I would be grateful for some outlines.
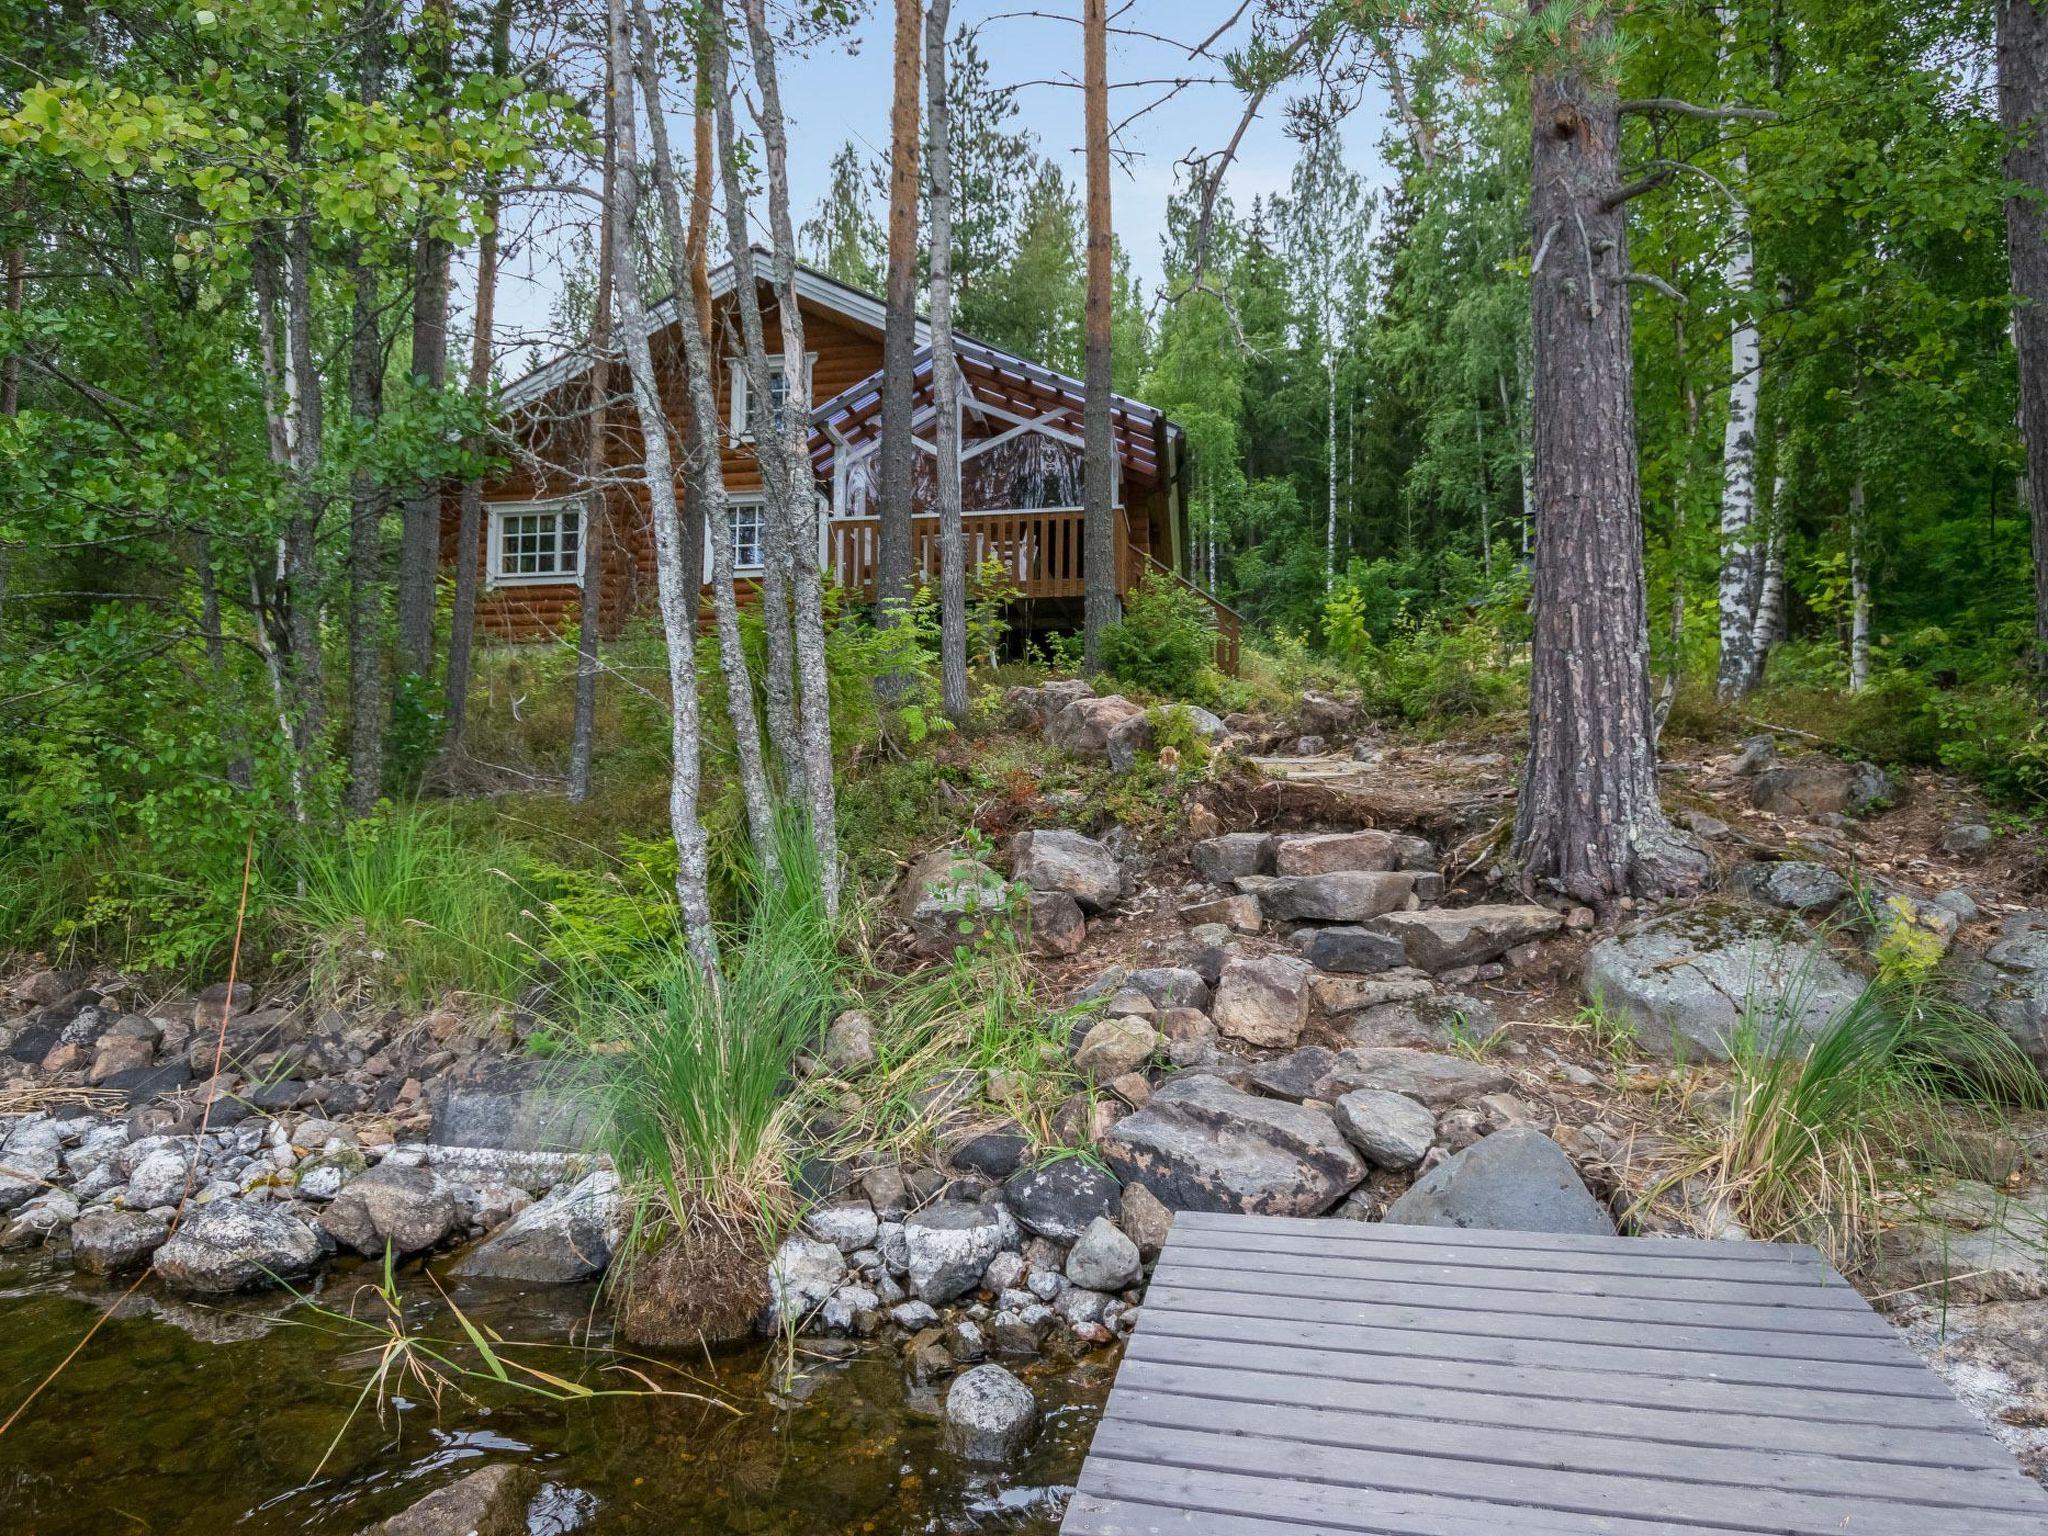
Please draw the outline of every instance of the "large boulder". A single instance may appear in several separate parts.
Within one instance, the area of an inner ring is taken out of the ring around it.
[[[1295,835],[1279,838],[1275,852],[1275,873],[1286,877],[1346,872],[1379,872],[1426,869],[1432,852],[1426,839],[1379,829],[1365,829],[1348,832]]]
[[[1810,753],[1761,769],[1751,783],[1751,803],[1758,809],[1776,814],[1812,817],[1828,814],[1857,814],[1890,797],[1893,787],[1887,773],[1874,765],[1862,762],[1851,763],[1822,754]]]
[[[1094,690],[1086,681],[1078,680],[1052,681],[1036,687],[1014,685],[1004,693],[1006,715],[1012,724],[1027,730],[1043,731],[1050,718],[1075,699],[1092,695]]]
[[[481,1468],[430,1494],[401,1513],[365,1529],[359,1536],[527,1536],[529,1504],[540,1491],[540,1474],[532,1467],[506,1462]]]
[[[2048,1076],[2048,910],[2030,910],[2011,914],[2001,925],[1997,939],[1980,958],[1963,967],[1962,983],[1966,1000],[2001,1027],[2026,1052],[2044,1074]]]
[[[1511,1091],[1514,1081],[1496,1066],[1458,1056],[1401,1047],[1355,1047],[1338,1052],[1313,1096],[1328,1101],[1361,1090],[1375,1090],[1403,1095],[1433,1109],[1446,1108],[1489,1093]]]
[[[1155,752],[1159,730],[1155,724],[1153,712],[1146,711],[1122,720],[1110,732],[1106,748],[1111,767],[1119,772],[1127,772],[1143,757]],[[1187,703],[1168,707],[1184,714],[1192,732],[1210,747],[1220,743],[1228,733],[1222,720],[1207,710]]]
[[[166,1219],[146,1211],[128,1211],[102,1207],[84,1212],[75,1220],[71,1232],[73,1266],[84,1273],[104,1275],[145,1267],[169,1234]]]
[[[1093,1162],[1066,1156],[1017,1172],[1004,1184],[1003,1197],[1020,1225],[1033,1235],[1070,1244],[1098,1218],[1116,1219],[1121,1207],[1121,1192],[1118,1180]]]
[[[1356,925],[1340,925],[1314,930],[1303,951],[1306,960],[1318,969],[1327,972],[1358,974],[1379,972],[1404,966],[1408,963],[1404,944],[1399,936]]]
[[[1309,981],[1314,972],[1306,962],[1284,955],[1232,958],[1225,965],[1214,996],[1211,1013],[1219,1032],[1250,1044],[1269,1047],[1291,1046],[1297,1042],[1308,1018]]]
[[[909,1286],[919,1299],[935,1307],[975,1289],[990,1261],[1003,1249],[1003,1219],[989,1207],[958,1201],[943,1201],[909,1217],[904,1226]]]
[[[431,1168],[383,1163],[349,1182],[319,1216],[319,1225],[339,1243],[364,1255],[379,1256],[388,1248],[401,1256],[427,1251],[442,1242],[457,1226],[458,1213],[452,1188]]]
[[[1982,1183],[1967,1180],[1938,1193],[1911,1219],[1880,1233],[1874,1262],[1878,1282],[1885,1291],[1917,1291],[1944,1302],[2034,1301],[2048,1296],[2048,1193],[2016,1198]]]
[[[1726,1059],[1739,1032],[1753,1028],[1760,1043],[1797,1049],[1861,996],[1867,984],[1807,929],[1792,921],[1736,906],[1707,903],[1644,919],[1593,945],[1587,956],[1583,977],[1586,993],[1634,1024],[1638,1046],[1656,1055]]]
[[[1167,1209],[1310,1216],[1325,1212],[1364,1178],[1368,1167],[1327,1114],[1296,1104],[1244,1093],[1209,1075],[1194,1075],[1173,1079],[1154,1093],[1146,1108],[1119,1121],[1102,1141],[1102,1154],[1125,1184],[1142,1183]]]
[[[957,1377],[948,1390],[945,1402],[946,1443],[955,1454],[972,1462],[995,1463],[1011,1460],[1027,1446],[1037,1422],[1037,1409],[1030,1389],[1000,1365],[980,1364]]]
[[[1734,888],[1754,900],[1779,909],[1803,913],[1831,910],[1850,894],[1849,881],[1828,866],[1809,860],[1750,861],[1736,869],[1731,881]]]
[[[1562,915],[1533,904],[1485,904],[1465,907],[1389,913],[1376,919],[1372,927],[1401,941],[1409,964],[1431,972],[1484,963],[1516,946],[1557,932],[1563,925]]]
[[[1264,917],[1280,922],[1303,921],[1356,924],[1402,909],[1413,899],[1415,876],[1409,872],[1344,871],[1320,875],[1257,877],[1240,880],[1240,888],[1257,895]]]
[[[1144,715],[1144,708],[1121,696],[1111,695],[1102,697],[1082,697],[1074,699],[1048,718],[1043,732],[1048,743],[1075,756],[1107,758],[1111,734],[1126,720]]]
[[[986,865],[954,850],[941,848],[925,854],[912,864],[895,899],[896,915],[910,928],[915,946],[926,955],[946,956],[1008,920],[1011,885]]]
[[[1126,892],[1123,862],[1102,842],[1063,828],[1023,831],[1011,841],[1012,878],[1034,891],[1059,891],[1071,896],[1085,912],[1100,912],[1116,904]]]
[[[1197,842],[1189,850],[1190,862],[1203,878],[1215,884],[1227,884],[1248,876],[1272,875],[1275,871],[1276,841],[1272,834],[1251,832],[1225,834]]]
[[[1614,1235],[1615,1229],[1608,1212],[1590,1194],[1562,1150],[1543,1133],[1527,1127],[1498,1131],[1440,1163],[1391,1205],[1383,1218],[1387,1223],[1571,1234]]]
[[[176,1232],[154,1252],[154,1270],[173,1287],[200,1294],[224,1294],[294,1279],[311,1272],[321,1259],[324,1247],[312,1227],[277,1203],[221,1199],[192,1209]]]
[[[618,1177],[609,1169],[597,1169],[567,1189],[556,1192],[519,1212],[507,1225],[487,1237],[454,1265],[453,1273],[463,1278],[546,1284],[570,1283],[596,1277],[606,1269],[622,1236]]]
[[[429,1092],[432,1121],[431,1138],[437,1145],[486,1148],[520,1152],[575,1153],[589,1150],[596,1138],[596,1116],[585,1068],[562,1058],[511,1058],[479,1053],[455,1065]]]

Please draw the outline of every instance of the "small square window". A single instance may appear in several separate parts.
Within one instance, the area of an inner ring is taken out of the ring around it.
[[[573,501],[543,505],[517,504],[493,508],[492,580],[500,584],[567,582],[580,576],[581,507]]]
[[[734,568],[740,571],[762,569],[764,564],[762,504],[757,501],[733,501],[728,504],[727,518],[731,534]]]

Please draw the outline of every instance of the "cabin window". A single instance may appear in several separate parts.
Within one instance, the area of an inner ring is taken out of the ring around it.
[[[736,500],[728,502],[727,517],[731,535],[735,571],[759,570],[764,567],[763,535],[763,504],[757,500]]]
[[[546,503],[504,503],[491,508],[491,579],[497,585],[557,583],[578,578],[581,570],[581,505],[575,501]]]
[[[733,437],[743,441],[751,440],[749,386],[749,380],[744,359],[728,358],[730,383],[730,429]],[[785,366],[777,359],[769,363],[769,372],[773,420],[778,428],[783,424],[783,407],[787,393],[787,375]],[[806,365],[807,375],[813,370],[817,354],[807,354]]]

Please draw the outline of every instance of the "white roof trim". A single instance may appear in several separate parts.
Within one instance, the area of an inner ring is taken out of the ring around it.
[[[886,328],[887,303],[806,266],[797,265],[794,285],[799,300],[877,329]],[[585,349],[575,348],[526,375],[503,390],[500,404],[512,410],[544,397],[585,370],[591,361]],[[678,298],[673,293],[649,308],[650,336],[660,333],[678,321]],[[713,301],[733,292],[733,265],[729,260],[708,274]],[[774,278],[773,254],[756,245],[751,252],[757,283],[773,286]],[[921,348],[930,342],[929,322],[921,315],[914,317],[914,344]]]

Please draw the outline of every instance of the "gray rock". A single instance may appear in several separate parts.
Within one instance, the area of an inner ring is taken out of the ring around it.
[[[2044,1075],[2048,1075],[2048,910],[2030,910],[2011,914],[2000,926],[1998,937],[1980,959],[1963,966],[1961,981],[1964,998],[1973,1007],[1993,1020],[2027,1053]]]
[[[145,1210],[176,1204],[185,1191],[195,1155],[191,1142],[158,1147],[141,1159],[130,1176],[124,1198],[129,1209]]]
[[[529,1504],[540,1491],[540,1474],[530,1467],[514,1463],[500,1463],[468,1473],[455,1482],[426,1496],[403,1512],[366,1529],[360,1536],[526,1536]]]
[[[71,1234],[73,1266],[88,1274],[110,1274],[143,1267],[168,1235],[168,1220],[145,1211],[127,1211],[104,1207],[84,1212],[74,1221]]]
[[[935,1308],[924,1302],[912,1299],[899,1303],[890,1309],[889,1316],[897,1325],[913,1332],[937,1325],[940,1316]]]
[[[1615,1228],[1607,1212],[1587,1190],[1563,1151],[1542,1132],[1527,1127],[1496,1132],[1442,1162],[1391,1204],[1383,1218],[1387,1223],[1574,1234],[1613,1235]]]
[[[318,1218],[322,1228],[339,1243],[367,1256],[380,1256],[388,1246],[400,1256],[424,1252],[441,1243],[458,1225],[458,1212],[452,1189],[433,1169],[383,1163],[349,1182]]]
[[[618,1176],[608,1169],[597,1169],[566,1190],[556,1192],[521,1211],[508,1225],[487,1237],[454,1265],[452,1272],[462,1278],[561,1284],[592,1278],[607,1269],[621,1235]]]
[[[1377,828],[1354,831],[1280,837],[1275,850],[1274,872],[1282,876],[1302,876],[1351,871],[1380,872],[1417,869],[1417,860],[1427,861],[1430,850],[1426,840]]]
[[[1407,1169],[1421,1162],[1435,1141],[1436,1117],[1428,1107],[1407,1096],[1382,1090],[1360,1089],[1341,1095],[1332,1106],[1332,1117],[1340,1129],[1373,1165],[1390,1170]]]
[[[1091,1080],[1106,1081],[1137,1069],[1150,1060],[1159,1044],[1159,1032],[1141,1018],[1130,1016],[1105,1018],[1088,1031],[1075,1055],[1075,1068]]]
[[[67,1231],[79,1216],[79,1203],[71,1194],[59,1189],[49,1189],[16,1208],[13,1220],[6,1228],[0,1245],[10,1249],[35,1247],[49,1243]]]
[[[1797,1048],[1861,995],[1868,983],[1845,966],[1824,943],[1797,923],[1734,906],[1704,903],[1643,920],[1595,944],[1587,955],[1583,979],[1586,992],[1634,1022],[1639,1047],[1655,1055],[1725,1059],[1748,1013],[1761,1041],[1778,1040],[1784,1048]]]
[[[1077,1157],[1059,1158],[1016,1173],[1004,1184],[1004,1198],[1020,1225],[1034,1235],[1070,1244],[1097,1218],[1116,1219],[1121,1205],[1121,1192],[1117,1179],[1093,1162]]]
[[[1263,915],[1269,920],[1281,922],[1300,921],[1360,923],[1403,908],[1414,894],[1416,875],[1408,872],[1365,872],[1351,871],[1307,876],[1279,876],[1241,881],[1240,886],[1258,896]]]
[[[1732,882],[1740,892],[1773,907],[1796,912],[1823,911],[1833,908],[1850,894],[1849,882],[1837,872],[1818,862],[1800,860],[1745,863],[1736,870]]]
[[[1930,1302],[1955,1303],[2035,1301],[2048,1296],[2048,1196],[2038,1192],[2020,1199],[1981,1183],[1963,1182],[1941,1192],[1913,1219],[1879,1233],[1875,1262],[1877,1283],[1885,1290],[1923,1290]]]
[[[835,1244],[798,1236],[783,1240],[769,1265],[769,1318],[778,1325],[796,1325],[824,1306],[840,1287],[847,1274],[845,1258]]]
[[[1891,797],[1893,787],[1887,773],[1871,764],[1847,762],[1818,753],[1809,753],[1759,770],[1751,784],[1751,801],[1755,808],[1776,814],[1817,817],[1828,814],[1857,814]]]
[[[1276,841],[1272,834],[1248,832],[1226,834],[1195,843],[1189,850],[1190,861],[1202,878],[1213,884],[1228,884],[1247,876],[1271,875],[1275,871]]]
[[[1304,949],[1304,956],[1310,964],[1326,972],[1362,974],[1381,972],[1408,964],[1404,944],[1398,936],[1355,925],[1345,925],[1312,930]]]
[[[297,1278],[311,1272],[322,1256],[322,1243],[313,1228],[275,1203],[222,1199],[191,1209],[176,1232],[155,1251],[153,1268],[166,1282],[181,1289],[202,1294],[223,1294]]]
[[[1104,843],[1066,829],[1039,829],[1019,833],[1010,843],[1012,877],[1032,890],[1064,892],[1086,912],[1100,912],[1113,906],[1126,894],[1123,862]]]
[[[1372,927],[1400,940],[1409,964],[1433,972],[1490,961],[1516,946],[1556,933],[1563,925],[1562,915],[1531,904],[1485,904],[1466,907],[1389,913],[1373,922]]]
[[[1778,761],[1775,739],[1766,733],[1743,740],[1740,752],[1730,765],[1730,773],[1740,777],[1750,777]]]
[[[1456,1056],[1401,1047],[1360,1047],[1341,1050],[1313,1096],[1331,1102],[1345,1094],[1367,1088],[1402,1095],[1434,1109],[1447,1108],[1485,1094],[1512,1090],[1513,1080],[1496,1066]]]
[[[1081,757],[1104,758],[1108,756],[1110,738],[1116,727],[1132,717],[1143,717],[1142,707],[1121,696],[1111,695],[1102,697],[1078,697],[1049,716],[1043,731],[1046,741],[1056,748]]]
[[[1988,852],[1995,841],[1995,835],[1990,827],[1981,823],[1963,822],[1951,826],[1945,830],[1937,844],[1942,852],[1961,859],[1975,859]]]
[[[822,1058],[835,1073],[848,1074],[859,1072],[873,1065],[877,1057],[871,1016],[862,1010],[849,1009],[835,1017],[826,1032]]]
[[[1221,896],[1183,905],[1177,911],[1181,920],[1195,927],[1218,927],[1226,932],[1256,933],[1263,925],[1263,915],[1255,895],[1241,893]]]
[[[1211,1014],[1219,1032],[1251,1044],[1269,1047],[1291,1046],[1297,1041],[1308,1018],[1310,966],[1300,959],[1279,955],[1234,958],[1226,962],[1213,1002]]]
[[[996,1364],[981,1364],[961,1374],[950,1386],[945,1401],[946,1440],[950,1449],[965,1460],[990,1464],[1008,1461],[1020,1454],[1029,1442],[1037,1423],[1037,1410],[1031,1391],[1011,1373]]]
[[[1326,1210],[1363,1179],[1367,1167],[1327,1115],[1300,1105],[1244,1093],[1211,1076],[1195,1075],[1173,1079],[1156,1091],[1146,1109],[1120,1120],[1102,1141],[1103,1155],[1125,1184],[1141,1183],[1168,1209],[1242,1212],[1281,1215],[1316,1215]]]
[[[479,1053],[456,1065],[428,1094],[433,1117],[431,1139],[441,1146],[485,1147],[511,1151],[571,1153],[588,1151],[596,1141],[596,1116],[585,1070],[562,1058],[508,1058]]]
[[[1951,913],[1955,916],[1960,925],[1976,922],[1981,915],[1980,907],[1967,891],[1960,889],[1951,889],[1939,893],[1931,899],[1929,905]]]
[[[987,1207],[946,1200],[910,1216],[904,1225],[908,1283],[918,1298],[936,1306],[975,1289],[990,1260],[1004,1247],[1002,1224],[996,1213]]]
[[[1157,735],[1152,712],[1148,711],[1123,719],[1110,732],[1105,749],[1111,766],[1117,772],[1128,772],[1142,758],[1155,752]],[[1180,704],[1169,708],[1184,712],[1191,728],[1203,741],[1212,746],[1222,741],[1228,732],[1222,721],[1211,712],[1189,704]]]
[[[1106,1217],[1097,1217],[1082,1233],[1067,1256],[1065,1274],[1075,1286],[1103,1292],[1118,1292],[1135,1283],[1142,1277],[1142,1264],[1137,1244]]]
[[[1335,1016],[1397,1004],[1413,1004],[1432,997],[1436,991],[1435,983],[1420,972],[1404,967],[1397,972],[1388,972],[1373,976],[1321,973],[1311,978],[1311,993],[1317,1005],[1327,1014]]]
[[[1178,1007],[1205,1010],[1210,1006],[1211,987],[1196,970],[1179,966],[1145,967],[1131,973],[1127,979],[1127,985],[1143,993],[1161,1010]]]
[[[1274,1097],[1299,1101],[1313,1096],[1319,1084],[1334,1064],[1336,1053],[1325,1047],[1311,1045],[1298,1048],[1280,1057],[1256,1063],[1249,1070],[1249,1082],[1261,1092]]]
[[[1009,921],[1011,886],[984,863],[949,849],[938,849],[913,862],[895,899],[895,913],[910,928],[916,948],[927,955],[945,956]]]
[[[62,1158],[53,1137],[48,1145],[20,1131],[0,1151],[0,1213],[13,1210],[40,1194],[58,1174]]]
[[[1117,1223],[1138,1249],[1142,1261],[1150,1262],[1158,1257],[1170,1233],[1173,1215],[1144,1184],[1134,1183],[1123,1189]]]
[[[816,1206],[803,1217],[803,1227],[810,1236],[831,1244],[842,1253],[851,1254],[871,1246],[878,1240],[880,1222],[874,1209],[866,1200]]]
[[[1029,896],[1031,949],[1037,955],[1061,957],[1077,953],[1084,944],[1086,937],[1086,919],[1080,904],[1065,891],[1033,890]]]

